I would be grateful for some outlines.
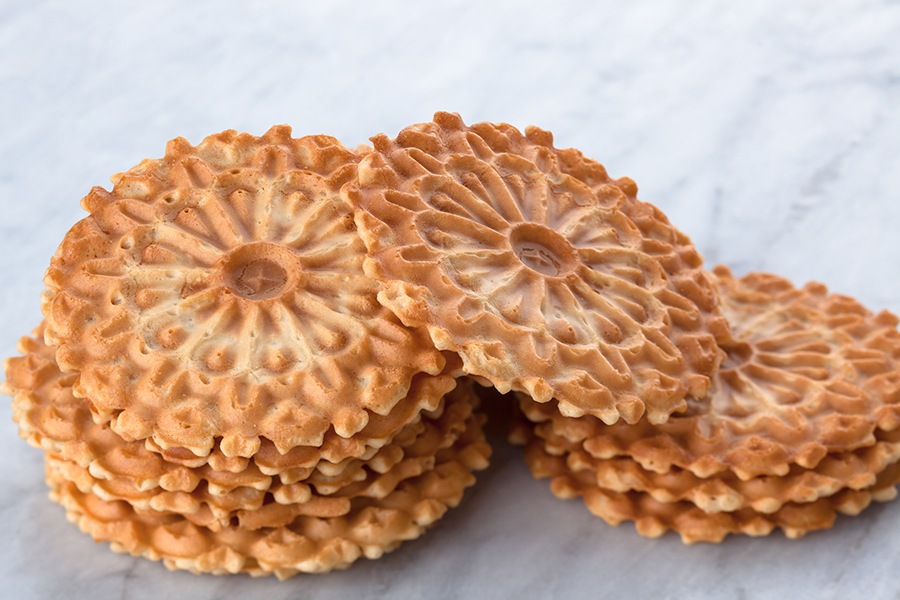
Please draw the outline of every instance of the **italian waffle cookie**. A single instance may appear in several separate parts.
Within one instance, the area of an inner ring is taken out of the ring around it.
[[[72,384],[76,397],[88,399],[94,419],[127,440],[150,440],[148,447],[196,465],[216,451],[228,459],[248,459],[263,450],[285,455],[297,447],[322,448],[330,431],[343,439],[367,440],[364,431],[371,418],[381,417],[381,443],[406,424],[392,416],[417,375],[440,376],[447,362],[424,333],[409,329],[376,301],[378,284],[363,273],[364,246],[338,188],[355,178],[358,156],[327,136],[292,137],[288,126],[275,126],[261,137],[229,131],[208,137],[195,147],[181,137],[170,142],[162,159],[144,161],[127,172],[114,176],[112,192],[96,187],[81,202],[90,214],[68,232],[47,269],[42,307],[46,321],[44,335],[62,372],[78,375]],[[423,404],[399,414],[409,418],[436,398],[423,398]]]
[[[418,534],[458,500],[489,457],[469,381],[458,381],[460,360],[433,347],[426,333],[408,328],[376,299],[379,284],[363,272],[365,247],[338,189],[355,176],[358,157],[328,136],[291,137],[290,127],[276,126],[260,138],[230,131],[208,137],[195,147],[180,138],[169,143],[163,159],[145,161],[114,178],[112,192],[95,187],[81,203],[90,214],[67,233],[45,276],[44,323],[19,345],[23,355],[7,360],[4,391],[13,396],[14,417],[24,438],[45,451],[48,473],[79,493],[54,495],[123,507],[147,522],[183,523],[204,531],[206,562],[195,571],[231,572],[214,561],[225,552],[216,540],[256,535],[250,545],[274,532],[282,562],[267,555],[245,571],[280,574],[344,567],[361,555],[373,557]],[[312,527],[312,542],[298,533]]]
[[[433,122],[407,127],[393,140],[384,135],[372,137],[374,150],[361,159],[357,180],[346,185],[342,193],[356,210],[356,222],[368,250],[365,272],[385,283],[377,298],[409,326],[426,329],[437,348],[460,355],[465,373],[504,392],[519,390],[540,403],[552,400],[560,413],[569,417],[592,415],[607,423],[646,419],[656,424],[687,408],[687,396],[704,397],[723,355],[716,340],[727,335],[727,324],[719,313],[715,289],[702,268],[699,254],[659,211],[637,200],[633,181],[609,179],[603,167],[575,151],[554,149],[550,133],[531,127],[523,134],[510,125],[482,123],[467,127],[456,114],[436,113]]]
[[[299,516],[335,517],[348,515],[355,498],[381,499],[387,497],[404,481],[422,475],[435,467],[437,454],[466,436],[465,464],[473,469],[485,467],[489,451],[479,430],[483,423],[483,415],[472,412],[477,401],[468,384],[463,384],[448,395],[445,408],[438,414],[427,415],[422,433],[410,435],[410,439],[397,446],[399,455],[390,462],[379,458],[363,465],[361,477],[324,477],[317,473],[305,480],[288,486],[275,482],[265,492],[251,487],[234,489],[226,493],[211,491],[204,480],[190,493],[170,492],[157,488],[143,489],[126,477],[107,479],[95,478],[89,470],[52,454],[47,457],[58,473],[78,486],[80,491],[108,501],[125,501],[140,514],[179,514],[192,523],[217,531],[232,525],[249,530],[287,525]]]
[[[474,397],[466,382],[450,392],[438,410],[425,414],[419,423],[404,429],[393,442],[368,460],[357,459],[336,472],[315,468],[307,478],[286,484],[277,477],[260,478],[245,474],[217,473],[207,466],[175,480],[186,484],[171,489],[152,485],[152,481],[138,477],[124,469],[114,472],[108,469],[92,469],[93,462],[86,468],[75,462],[56,457],[58,470],[85,493],[92,493],[105,500],[124,500],[138,510],[179,513],[193,523],[217,530],[234,523],[243,528],[254,529],[286,524],[296,515],[341,516],[349,511],[352,498],[356,496],[380,498],[390,493],[403,480],[420,475],[434,467],[436,452],[452,445],[469,426],[468,421],[483,418],[473,413]]]
[[[763,475],[744,480],[728,470],[707,478],[701,478],[686,470],[675,467],[663,473],[647,470],[630,457],[596,458],[585,451],[581,443],[570,441],[552,431],[547,423],[532,426],[534,441],[548,455],[564,457],[569,470],[591,472],[598,487],[615,492],[643,492],[660,502],[690,501],[707,513],[731,512],[747,508],[766,514],[774,513],[786,503],[806,503],[831,495],[845,488],[860,490],[875,484],[879,474],[900,460],[900,428],[887,432],[877,430],[875,444],[854,451],[828,453],[814,468],[808,469],[793,464],[786,475]]]
[[[831,525],[836,512],[857,513],[872,499],[891,499],[898,478],[900,383],[896,362],[900,352],[897,318],[886,312],[874,314],[849,297],[829,294],[824,286],[812,283],[799,290],[779,276],[757,273],[736,279],[725,267],[715,268],[723,314],[730,320],[734,338],[723,345],[728,355],[714,379],[710,402],[693,404],[690,410],[661,425],[608,426],[592,418],[569,419],[520,395],[520,406],[527,421],[519,424],[519,440],[531,439],[526,455],[535,475],[553,477],[552,489],[563,497],[583,496],[593,511],[611,522],[635,520],[641,533],[658,535],[669,528],[680,532],[685,541],[719,541],[726,533],[768,534],[776,525],[792,537]]]

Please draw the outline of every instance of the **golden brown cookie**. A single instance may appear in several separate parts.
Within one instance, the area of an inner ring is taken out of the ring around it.
[[[550,423],[553,434],[580,444],[585,452],[596,459],[631,458],[647,471],[666,474],[677,468],[687,470],[700,479],[729,471],[744,481],[760,476],[786,476],[794,466],[813,470],[829,453],[844,453],[875,445],[880,431],[891,432],[900,426],[900,334],[897,330],[897,318],[888,312],[872,313],[850,297],[828,294],[824,285],[812,283],[798,289],[775,275],[755,273],[736,280],[724,266],[715,269],[723,313],[731,324],[733,339],[722,344],[728,355],[715,377],[708,400],[690,402],[688,411],[658,426],[647,423],[607,425],[589,416],[576,419],[562,417],[553,407],[522,400],[522,404],[529,421]]]
[[[363,430],[374,415],[387,416],[407,394],[412,380],[419,373],[438,374],[446,362],[427,337],[405,327],[376,301],[377,284],[362,272],[365,249],[338,188],[356,177],[357,156],[326,135],[292,139],[289,126],[276,126],[260,137],[229,131],[208,137],[195,147],[181,137],[169,143],[164,158],[144,161],[129,171],[113,177],[113,190],[94,188],[81,204],[91,214],[68,231],[46,274],[43,308],[47,323],[45,337],[64,372],[79,375],[74,383],[76,396],[89,399],[93,415],[127,440],[151,439],[157,447],[203,458],[217,448],[228,458],[246,458],[258,453],[265,438],[282,454],[300,446],[320,447],[329,430],[346,439]]]
[[[482,123],[467,127],[457,115],[437,112],[433,122],[407,127],[393,141],[383,134],[372,138],[375,150],[360,161],[358,182],[345,186],[344,194],[357,211],[356,220],[370,255],[365,264],[366,272],[385,283],[378,300],[397,314],[406,325],[427,328],[436,347],[460,354],[466,372],[505,391],[518,390],[543,403],[556,398],[559,412],[567,416],[593,415],[608,423],[637,421],[644,415],[655,424],[686,408],[686,396],[703,397],[722,356],[715,340],[728,332],[719,312],[714,288],[700,267],[701,257],[658,211],[636,200],[634,182],[610,180],[601,166],[572,151],[554,149],[550,133],[530,127],[524,135],[510,125]]]

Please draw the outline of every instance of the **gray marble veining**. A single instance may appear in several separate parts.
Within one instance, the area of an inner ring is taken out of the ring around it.
[[[803,281],[815,278],[876,308],[900,309],[900,4],[889,0],[850,2],[628,2],[473,2],[293,3],[181,2],[127,3],[0,0],[0,215],[0,353],[12,355],[16,339],[38,322],[42,272],[64,232],[82,215],[77,202],[93,185],[106,185],[109,175],[163,152],[165,141],[179,134],[193,141],[226,127],[261,133],[273,123],[290,122],[298,134],[327,132],[354,146],[372,134],[428,119],[435,109],[459,111],[467,121],[496,120],[551,129],[559,146],[575,146],[605,163],[614,176],[627,175],[694,240],[709,262],[727,262],[739,273],[764,268]],[[46,500],[39,453],[18,440],[7,403],[0,417],[0,598],[272,598],[681,598],[900,598],[900,502],[870,507],[861,517],[839,519],[834,529],[801,540],[733,538],[720,545],[683,546],[675,535],[652,541],[639,538],[630,525],[608,528],[577,502],[561,502],[528,475],[518,452],[497,439],[495,461],[463,503],[428,534],[378,561],[363,561],[345,572],[277,581],[172,574],[156,563],[113,554],[66,522],[62,509]]]

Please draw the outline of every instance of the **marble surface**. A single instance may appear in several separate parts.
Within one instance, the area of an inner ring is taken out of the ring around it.
[[[393,134],[406,124],[426,120],[437,109],[459,111],[467,121],[494,120],[554,130],[558,146],[575,146],[605,163],[613,176],[628,175],[693,238],[710,263],[727,262],[738,272],[767,269],[801,281],[817,279],[874,307],[900,311],[900,7],[897,1],[819,2],[632,1],[486,2],[156,2],[148,3],[0,0],[0,353],[11,355],[17,338],[38,322],[42,272],[63,233],[81,216],[79,197],[146,156],[161,156],[166,140],[180,134],[195,142],[209,133],[232,127],[260,134],[272,123],[290,123],[298,134],[327,132],[354,146],[380,130]],[[495,437],[496,458],[463,503],[427,535],[379,561],[364,561],[345,572],[279,581],[172,574],[156,563],[113,554],[66,522],[62,510],[46,499],[39,453],[18,440],[7,402],[0,412],[0,598],[382,598],[676,598],[900,598],[900,502],[872,507],[858,518],[840,518],[834,529],[792,542],[777,534],[765,539],[732,538],[720,545],[683,546],[675,535],[645,541],[629,525],[609,528],[577,502],[556,501],[544,483],[531,480],[516,451]]]

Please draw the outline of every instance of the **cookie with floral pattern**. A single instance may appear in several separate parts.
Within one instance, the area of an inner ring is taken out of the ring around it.
[[[372,416],[387,416],[406,396],[415,375],[439,376],[446,362],[427,337],[408,328],[376,301],[378,285],[362,271],[365,248],[338,189],[356,176],[357,155],[329,136],[292,137],[289,126],[275,126],[261,137],[229,131],[208,137],[195,147],[181,137],[170,142],[162,159],[145,160],[129,171],[114,176],[112,192],[95,187],[81,203],[90,214],[67,233],[46,274],[43,310],[46,317],[45,341],[56,347],[56,359],[63,372],[78,374],[72,388],[77,397],[88,399],[96,421],[105,423],[126,440],[149,440],[155,448],[203,458],[218,448],[226,457],[251,457],[268,442],[282,455],[299,446],[320,447],[329,431],[347,439],[364,430]]]
[[[636,199],[634,182],[610,180],[602,166],[573,151],[555,149],[550,133],[531,127],[523,134],[510,125],[483,123],[467,127],[457,115],[437,112],[433,122],[406,127],[394,140],[382,134],[373,138],[374,150],[360,161],[357,180],[344,188],[345,196],[356,211],[356,221],[367,248],[366,272],[385,284],[377,298],[409,326],[426,328],[437,348],[460,354],[465,372],[504,391],[522,391],[540,403],[556,399],[560,413],[569,416],[593,415],[608,423],[646,419],[657,424],[687,407],[686,397],[703,397],[723,355],[716,341],[727,334],[727,325],[718,312],[715,289],[702,270],[700,256],[659,211]]]

